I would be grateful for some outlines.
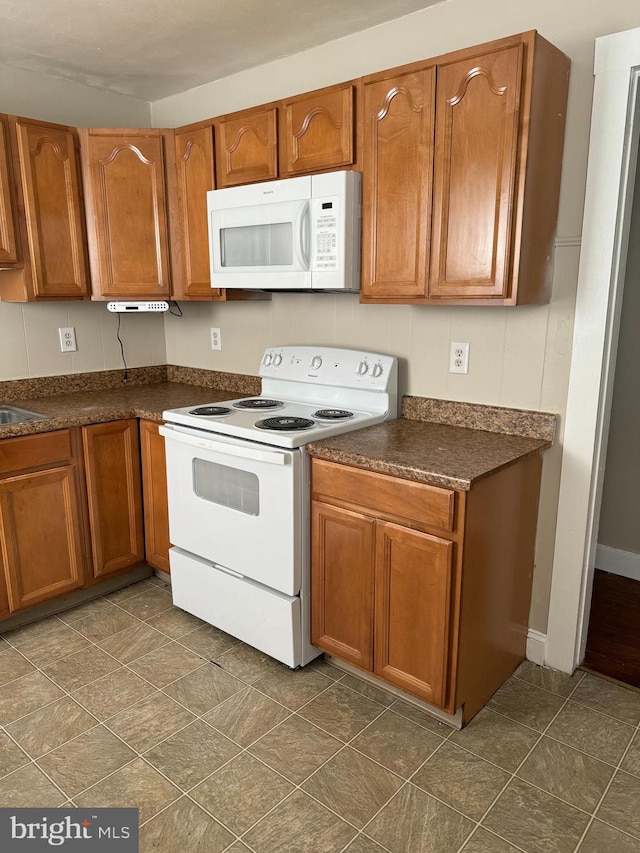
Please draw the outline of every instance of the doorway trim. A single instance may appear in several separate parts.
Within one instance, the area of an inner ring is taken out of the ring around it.
[[[545,661],[549,666],[571,673],[583,660],[586,642],[610,414],[632,201],[638,153],[640,61],[640,28],[596,38],[594,71],[595,79],[584,213],[564,443]]]

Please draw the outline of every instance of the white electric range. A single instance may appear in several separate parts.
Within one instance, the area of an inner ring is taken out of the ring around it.
[[[309,641],[310,482],[306,443],[398,417],[397,359],[390,355],[320,346],[284,346],[267,349],[261,361],[262,392],[260,396],[164,411],[161,432],[166,440],[173,601],[179,607],[293,667],[304,665],[321,653]]]

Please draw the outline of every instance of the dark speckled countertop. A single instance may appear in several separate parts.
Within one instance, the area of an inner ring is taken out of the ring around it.
[[[313,457],[432,485],[468,491],[474,482],[529,455],[539,452],[551,446],[551,439],[533,438],[437,423],[402,418],[309,444],[306,448]]]
[[[0,401],[48,416],[46,420],[27,423],[0,426],[0,439],[49,431],[76,426],[135,417],[160,422],[165,409],[215,402],[258,394],[260,390],[260,378],[193,369],[164,367],[131,371],[131,383],[122,383],[122,370],[36,380],[22,380],[0,383]]]
[[[550,447],[553,441],[556,417],[552,414],[414,397],[403,397],[402,418],[307,445],[310,456],[433,485],[468,490],[474,482],[522,458]],[[135,417],[160,422],[164,409],[218,402],[261,393],[259,377],[164,365],[130,370],[128,383],[123,382],[121,370],[0,382],[0,401],[49,416],[44,421],[0,426],[0,439]]]

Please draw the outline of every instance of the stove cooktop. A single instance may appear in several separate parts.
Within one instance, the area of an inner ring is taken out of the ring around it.
[[[186,407],[165,411],[162,416],[166,421],[186,427],[280,447],[299,447],[311,441],[358,429],[397,417],[397,359],[390,355],[332,347],[299,345],[268,348],[261,361],[262,394],[203,405]]]
[[[384,414],[326,407],[317,402],[311,403],[280,400],[277,407],[261,406],[238,406],[239,400],[230,400],[213,404],[185,407],[164,412],[163,417],[167,421],[191,428],[283,447],[299,447],[315,439],[327,437],[380,422],[385,419]],[[253,398],[253,402],[262,398]]]

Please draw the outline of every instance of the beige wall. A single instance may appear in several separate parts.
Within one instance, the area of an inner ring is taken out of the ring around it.
[[[276,295],[270,304],[186,305],[186,319],[165,318],[168,361],[172,363],[255,372],[263,349],[268,343],[313,342],[379,349],[401,357],[401,391],[405,393],[552,411],[563,415],[566,403],[592,95],[594,38],[640,25],[640,8],[627,0],[519,0],[450,0],[444,3],[375,28],[152,104],[153,123],[157,126],[176,126],[337,82],[346,79],[533,28],[571,56],[572,67],[553,294],[549,306],[500,309],[391,306],[361,306],[354,296]],[[546,632],[560,471],[560,446],[545,454],[531,620],[532,628]],[[448,374],[448,352],[450,340],[470,341],[470,369],[468,377]],[[223,351],[211,353],[208,329],[212,324],[222,329]]]
[[[105,304],[61,302],[56,304],[27,305],[0,303],[0,380],[119,368],[121,364],[119,346],[116,339],[116,317],[107,313]],[[150,124],[150,107],[148,103],[100,91],[89,87],[31,72],[0,65],[0,111],[80,126],[145,126]],[[161,317],[146,315],[141,317],[127,317],[122,320],[122,336],[129,366],[166,363],[163,321]],[[57,329],[63,326],[76,326],[78,353],[61,353]]]
[[[571,56],[572,69],[553,294],[550,306],[497,309],[391,306],[361,306],[354,296],[280,294],[269,303],[205,305],[183,304],[185,318],[164,317],[165,339],[158,330],[163,318],[124,317],[127,354],[133,363],[154,363],[165,359],[172,363],[254,373],[265,345],[293,342],[331,343],[390,351],[401,357],[401,392],[565,413],[591,106],[593,46],[595,37],[640,25],[640,7],[625,0],[450,0],[434,7],[317,48],[151,104],[153,126],[175,126],[528,29],[535,29]],[[102,305],[10,306],[0,303],[0,379],[69,371],[118,366],[113,322]],[[0,68],[0,109],[80,124],[147,124],[146,105],[130,115],[131,101],[55,81],[49,90],[38,75],[20,74],[19,85],[7,103],[4,94],[17,73]],[[560,449],[557,445],[545,457],[531,624],[536,630],[546,631],[560,468]],[[469,376],[451,376],[446,369],[450,340],[468,340],[471,346]],[[77,357],[57,353],[57,326],[76,324],[80,347]],[[209,326],[222,328],[223,351],[214,353],[209,349]]]
[[[640,536],[638,486],[640,482],[640,393],[639,373],[640,357],[640,336],[638,332],[640,325],[640,170],[636,183],[630,232],[613,397],[598,540],[599,544],[640,555]]]

